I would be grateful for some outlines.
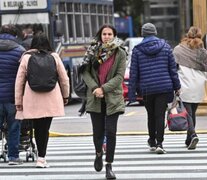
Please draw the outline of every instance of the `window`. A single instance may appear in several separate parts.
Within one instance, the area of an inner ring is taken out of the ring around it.
[[[104,9],[104,14],[108,14],[108,8],[105,4]]]
[[[98,19],[99,23],[99,27],[100,27],[104,24],[103,20],[103,16],[99,16]]]
[[[87,4],[82,4],[82,8],[84,13],[88,13],[89,11],[89,5]]]
[[[91,12],[92,13],[96,13],[96,5],[95,4],[91,4],[90,8]]]
[[[96,36],[95,35],[97,31],[97,22],[96,17],[97,16],[93,15],[92,14],[91,19],[92,32],[92,36]]]
[[[82,28],[81,15],[76,15],[75,17],[75,21],[76,33],[77,38],[78,37],[82,37]]]
[[[73,21],[73,16],[72,15],[68,15],[68,26],[69,34],[69,38],[74,38],[75,34],[74,33],[73,26],[74,28]]]
[[[84,31],[84,36],[86,37],[90,37],[90,20],[89,15],[85,15],[84,17],[83,15],[83,19]]]
[[[81,4],[79,3],[75,3],[74,6],[74,11],[77,12],[81,12]]]
[[[103,12],[103,7],[102,9],[103,6],[102,5],[98,5],[98,13],[102,14]]]
[[[65,12],[65,3],[60,3],[59,10],[61,12]]]
[[[67,12],[73,12],[73,4],[71,3],[67,3]]]
[[[66,25],[66,19],[64,14],[61,14],[60,17],[61,21],[62,19],[63,25],[63,31],[64,41],[67,41],[68,39],[67,28],[66,27],[67,23]]]

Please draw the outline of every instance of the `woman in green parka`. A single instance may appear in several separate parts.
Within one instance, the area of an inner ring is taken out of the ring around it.
[[[94,167],[97,172],[101,171],[103,167],[102,154],[103,156],[102,146],[105,134],[107,139],[106,160],[106,179],[117,179],[112,169],[112,163],[114,159],[114,155],[116,143],[116,139],[117,125],[119,115],[124,113],[125,106],[122,89],[122,82],[123,82],[126,65],[126,54],[125,50],[121,46],[122,42],[117,36],[116,30],[113,26],[109,25],[103,25],[97,33],[95,37],[87,51],[85,61],[87,64],[83,72],[83,78],[88,88],[87,91],[87,95],[86,112],[90,113],[93,129],[93,140],[96,152],[96,155],[94,163]]]

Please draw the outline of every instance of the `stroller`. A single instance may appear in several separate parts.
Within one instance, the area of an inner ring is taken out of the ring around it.
[[[33,125],[31,120],[23,120],[22,124],[21,122],[20,140],[19,148],[19,152],[26,152],[26,161],[28,162],[30,158],[34,161],[37,154],[37,150],[35,149],[35,145],[33,141]],[[5,163],[7,159],[8,145],[7,146],[8,132],[6,120],[3,124],[1,131],[1,136],[2,138],[0,159],[2,158],[4,161]]]

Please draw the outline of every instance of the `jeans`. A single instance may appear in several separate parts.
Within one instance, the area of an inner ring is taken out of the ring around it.
[[[187,115],[189,127],[187,133],[187,138],[188,138],[193,134],[195,133],[196,117],[196,112],[198,105],[198,103],[189,103],[183,102],[184,105],[188,113],[188,117]]]
[[[114,159],[114,157],[116,142],[117,123],[118,121],[119,113],[117,113],[107,116],[105,110],[106,112],[106,107],[105,102],[102,101],[102,111],[101,113],[97,113],[91,112],[90,114],[92,122],[93,130],[93,140],[95,147],[96,152],[100,153],[102,150],[102,146],[104,139],[104,135],[105,135],[107,140],[106,157],[106,162],[112,163]]]
[[[161,94],[157,94],[147,95],[143,96],[144,104],[147,111],[148,119],[148,127],[149,137],[152,141],[157,140],[157,144],[162,144],[162,143],[164,139],[165,120],[165,114],[167,106],[169,94],[167,93],[159,93]]]
[[[14,104],[12,103],[0,103],[0,126],[1,130],[3,128],[2,126],[5,120],[6,120],[7,124],[8,134],[8,138],[7,142],[8,146],[8,156],[9,160],[13,160],[17,158],[19,158],[19,150],[20,132],[20,126],[21,122],[20,121],[15,119],[16,109]]]

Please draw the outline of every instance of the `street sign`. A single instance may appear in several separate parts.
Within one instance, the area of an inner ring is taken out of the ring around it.
[[[47,8],[47,0],[1,0],[0,3],[0,10],[2,11],[19,10],[19,9],[24,10],[40,9],[44,9]]]

